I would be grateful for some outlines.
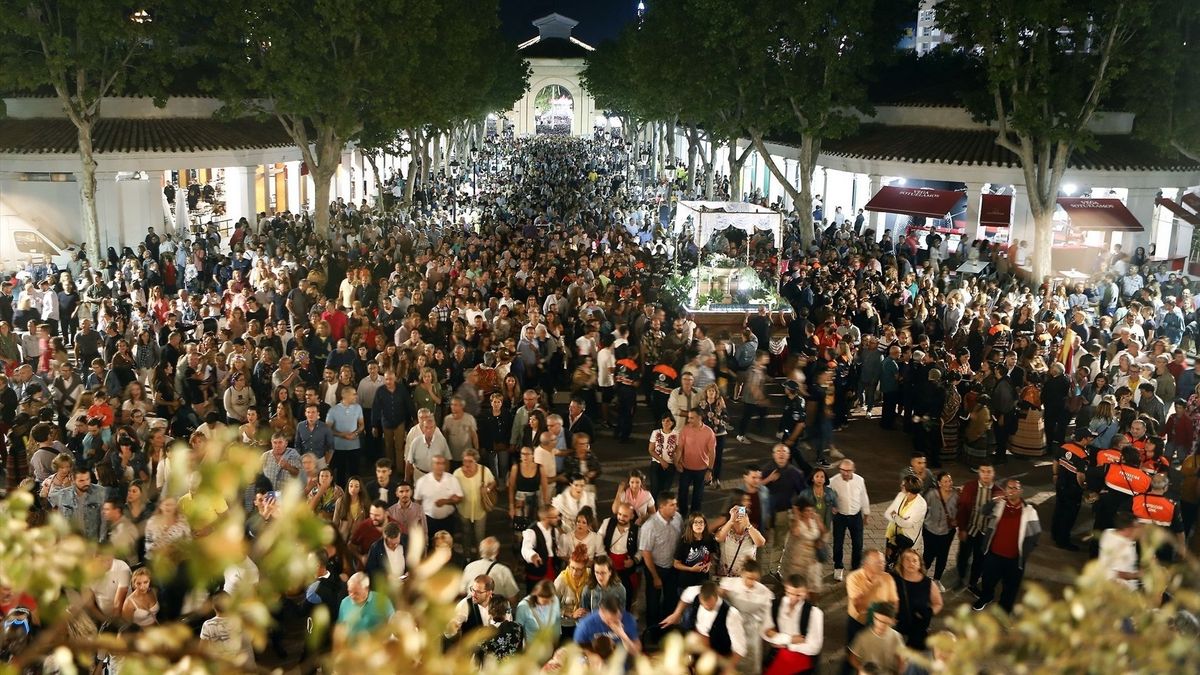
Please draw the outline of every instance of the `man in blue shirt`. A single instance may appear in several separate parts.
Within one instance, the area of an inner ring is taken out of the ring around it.
[[[333,436],[333,456],[331,464],[337,480],[343,483],[350,476],[359,474],[361,435],[365,427],[363,408],[357,403],[357,390],[351,386],[345,386],[340,390],[340,402],[331,408],[325,418]]]
[[[637,638],[638,632],[636,620],[632,614],[626,611],[617,597],[607,594],[602,600],[599,608],[586,616],[578,622],[574,634],[574,639],[577,644],[584,646],[590,645],[597,636],[608,636],[616,643],[620,643],[630,655],[641,653],[641,641]]]

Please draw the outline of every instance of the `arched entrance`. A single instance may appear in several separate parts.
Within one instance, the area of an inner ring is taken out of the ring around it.
[[[567,87],[557,84],[550,84],[539,90],[534,100],[535,126],[536,134],[561,135],[570,135],[573,129],[574,107],[574,99]]]

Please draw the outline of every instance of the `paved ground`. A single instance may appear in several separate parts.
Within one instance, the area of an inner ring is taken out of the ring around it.
[[[899,476],[908,463],[912,448],[909,437],[901,431],[887,431],[879,428],[877,409],[874,420],[857,413],[845,431],[835,433],[833,444],[848,457],[856,461],[857,469],[866,481],[875,517],[871,518],[865,536],[865,548],[883,548],[885,524],[881,515],[898,490]],[[601,429],[592,447],[602,461],[604,473],[597,482],[598,508],[601,518],[608,515],[612,497],[620,480],[630,469],[647,467],[646,441],[653,427],[649,408],[639,404],[635,422],[634,442],[619,445],[609,430]],[[1044,528],[1048,528],[1053,507],[1053,489],[1049,459],[1009,458],[1008,463],[998,468],[998,480],[1012,475],[1022,479],[1027,500],[1036,505]],[[1044,534],[1040,545],[1033,555],[1026,577],[1056,591],[1069,584],[1085,561],[1085,554],[1067,552],[1051,546],[1048,534]],[[725,454],[723,476],[726,487],[739,485],[743,467],[750,463],[760,465],[769,460],[774,438],[776,415],[757,433],[750,433],[752,444],[742,445],[730,438]],[[826,564],[826,590],[818,602],[826,613],[826,655],[838,654],[844,646],[846,593],[844,585],[833,581],[831,565]],[[947,588],[945,615],[952,614],[959,605],[972,602],[975,598],[966,591],[954,590],[958,581],[954,568],[958,547],[954,544],[943,580]],[[720,514],[729,492],[710,490],[705,491],[704,512],[711,516]],[[942,467],[953,475],[958,486],[970,480],[974,475],[965,466],[952,462]],[[496,532],[507,526],[498,513],[490,530]],[[737,420],[741,408],[735,404],[730,419]],[[1091,522],[1086,506],[1079,522]],[[845,559],[849,565],[849,540],[847,536]],[[940,625],[935,618],[934,631]]]

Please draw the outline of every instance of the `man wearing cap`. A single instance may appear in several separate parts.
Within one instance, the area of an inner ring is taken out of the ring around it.
[[[1076,433],[1074,441],[1063,444],[1061,454],[1052,467],[1056,490],[1056,500],[1051,527],[1051,533],[1056,546],[1065,550],[1076,551],[1080,548],[1071,542],[1071,534],[1082,504],[1087,471],[1092,463],[1090,445],[1095,437],[1095,433],[1085,428]]]

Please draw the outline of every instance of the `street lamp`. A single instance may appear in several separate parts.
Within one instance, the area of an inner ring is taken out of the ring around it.
[[[473,196],[477,196],[478,189],[477,184],[478,151],[477,147],[473,144],[470,149],[471,164],[472,172],[472,192]]]
[[[452,210],[452,220],[457,222],[457,182],[460,164],[457,159],[450,162],[451,174],[451,194],[450,194]]]

